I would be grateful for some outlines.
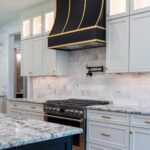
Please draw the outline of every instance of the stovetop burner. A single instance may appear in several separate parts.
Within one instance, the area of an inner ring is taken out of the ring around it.
[[[61,107],[67,108],[71,108],[76,109],[74,108],[78,109],[76,108],[83,109],[87,107],[87,106],[96,105],[105,105],[109,104],[109,101],[103,101],[89,100],[85,100],[73,99],[69,99],[67,100],[51,100],[47,101],[45,105],[47,106],[56,107],[63,108]]]
[[[103,101],[87,100],[70,99],[68,100],[53,100],[47,101],[44,105],[44,110],[45,114],[53,115],[57,116],[73,118],[83,118],[85,115],[86,108],[87,106],[98,105],[105,105],[109,104],[109,101]]]

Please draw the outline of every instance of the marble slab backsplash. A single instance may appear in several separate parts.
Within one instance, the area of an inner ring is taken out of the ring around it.
[[[43,77],[35,77],[33,80],[33,98],[43,98],[52,99],[75,98],[82,98],[104,100],[112,100],[118,104],[120,103],[128,105],[150,105],[150,73],[144,74],[135,74],[130,73],[126,74],[113,74],[97,73],[92,77],[86,77],[87,70],[86,69],[86,65],[93,66],[98,66],[105,65],[106,59],[106,55],[105,57],[106,52],[105,48],[95,48],[97,49],[92,49],[77,51],[70,52],[69,65],[70,63],[70,75],[67,77],[49,77],[51,76]]]

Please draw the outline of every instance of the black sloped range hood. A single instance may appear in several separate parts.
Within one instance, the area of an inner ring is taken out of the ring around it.
[[[48,47],[52,49],[67,50],[77,50],[90,48],[94,48],[98,47],[105,46],[106,42],[105,41],[105,29],[106,31],[105,25],[106,21],[105,12],[105,7],[106,0],[57,0],[57,9],[55,22],[52,30],[48,38]]]

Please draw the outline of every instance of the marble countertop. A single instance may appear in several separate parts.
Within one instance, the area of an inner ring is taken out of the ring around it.
[[[150,106],[140,106],[124,105],[119,105],[112,104],[108,105],[100,105],[90,106],[86,108],[88,109],[95,110],[106,111],[115,112],[126,113],[133,114],[146,115],[150,115]]]
[[[43,104],[48,100],[46,99],[35,99],[21,98],[16,98],[14,99],[6,99],[9,101],[24,102],[31,103],[39,104]]]
[[[73,127],[56,124],[48,122],[41,121],[28,119],[23,120],[19,120],[14,118],[9,117],[8,115],[0,114],[0,150],[8,148],[15,147],[28,144],[44,141],[73,135],[82,133],[83,132],[82,129]]]

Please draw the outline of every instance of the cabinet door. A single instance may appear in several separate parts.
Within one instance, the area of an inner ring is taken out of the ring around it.
[[[42,34],[42,15],[38,14],[40,15],[37,15],[33,16],[32,21],[32,35],[34,36],[38,36]]]
[[[132,129],[131,127],[130,142],[130,150],[149,150],[150,146],[150,131],[146,129],[141,128],[137,128],[133,127]]]
[[[26,41],[22,41],[21,47],[22,47],[21,51],[22,55],[21,64],[21,75],[24,76],[32,76],[33,74],[33,70],[32,65],[33,67],[32,60],[33,55],[32,46],[32,40],[24,40]]]
[[[23,20],[22,23],[22,39],[26,39],[31,37],[32,36],[31,23],[31,19],[29,18],[27,18]]]
[[[107,20],[116,18],[123,17],[129,15],[129,0],[107,0]]]
[[[150,11],[150,0],[130,0],[130,13],[133,14],[147,11]]]
[[[129,18],[127,17],[122,18],[113,20],[107,21],[107,40],[106,57],[106,62],[107,72],[110,73],[128,72],[128,60],[129,42]]]
[[[56,75],[56,50],[50,49],[48,49],[48,38],[49,37],[45,36],[43,38],[43,71],[44,75]]]
[[[130,22],[130,62],[129,69],[130,67],[130,72],[143,72],[150,71],[150,56],[149,58],[150,52],[150,17],[150,12],[146,13],[140,14],[132,16],[131,15]]]
[[[43,69],[43,44],[42,37],[37,37],[39,38],[34,38],[32,41],[33,58],[33,73],[35,76],[42,75]]]

